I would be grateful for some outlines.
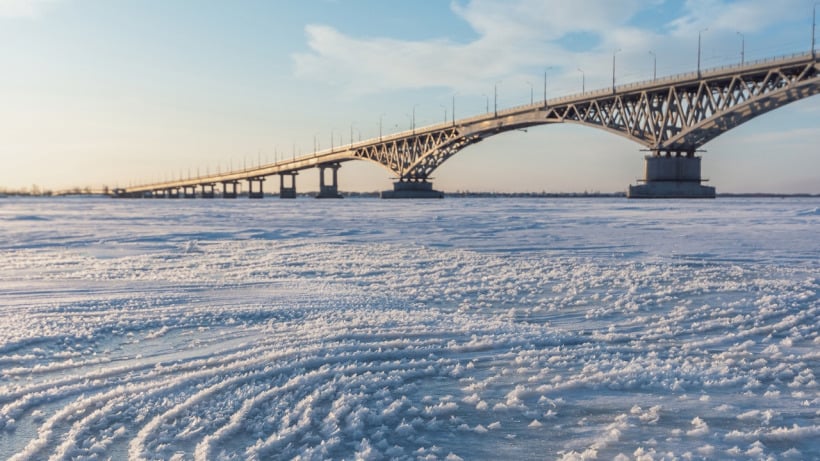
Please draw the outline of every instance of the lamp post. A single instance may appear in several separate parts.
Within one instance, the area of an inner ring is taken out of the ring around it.
[[[614,94],[615,92],[615,62],[616,55],[617,53],[622,51],[620,48],[613,51],[612,72],[612,90]]]
[[[581,73],[582,77],[582,94],[585,93],[585,75],[584,71],[580,68],[576,69]]]
[[[526,83],[530,86],[530,90],[531,100],[530,104],[532,105],[534,102],[534,88],[532,82],[528,81]]]
[[[653,51],[649,51],[649,55],[650,53],[653,57],[653,81],[656,80],[657,58],[656,53]]]
[[[355,123],[351,123],[350,128],[350,146],[352,146],[354,141],[353,138],[353,128]]]
[[[497,87],[500,82],[496,82],[494,85],[494,117],[496,117],[498,116],[497,109]]]
[[[379,117],[379,140],[381,143],[382,139],[382,125],[384,113],[381,113]]]
[[[485,113],[489,113],[489,99],[488,95],[484,94],[481,95],[485,97]]]
[[[443,109],[444,113],[444,119],[443,123],[445,123],[446,125],[447,119],[447,108],[445,105],[441,104],[440,103],[440,107]]]
[[[708,31],[708,28],[703,28],[705,29],[700,30],[698,34],[698,44],[697,65],[697,74],[699,78],[701,75],[701,48],[702,40],[701,40],[703,32]]]
[[[745,65],[745,35],[742,33],[738,31],[737,33],[741,38],[741,65]]]
[[[546,108],[547,104],[547,72],[553,68],[554,67],[550,66],[544,72],[544,105]]]
[[[451,110],[452,125],[455,126],[455,98],[456,94],[453,94],[452,99],[452,112]]]
[[[816,18],[816,12],[817,6],[820,2],[815,2],[813,6],[813,15],[812,32],[811,49],[811,53],[814,58],[816,56],[815,45]]]

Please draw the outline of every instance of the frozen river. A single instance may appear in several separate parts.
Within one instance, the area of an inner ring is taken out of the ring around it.
[[[319,200],[125,200],[74,198],[32,199],[0,198],[0,459],[516,459],[820,459],[820,199],[720,199],[709,201],[628,201],[624,199],[446,199],[441,201]]]

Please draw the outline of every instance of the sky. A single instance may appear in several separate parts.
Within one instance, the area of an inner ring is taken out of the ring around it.
[[[343,0],[262,1],[257,0],[0,0],[0,188],[61,190],[76,187],[122,187],[255,165],[347,142],[379,136],[379,128],[388,133],[417,127],[452,118],[475,116],[492,107],[494,91],[499,109],[543,98],[545,71],[549,98],[580,92],[583,78],[587,90],[611,86],[613,52],[617,84],[651,79],[655,63],[659,77],[695,70],[700,34],[703,69],[739,63],[742,52],[746,61],[810,51],[814,0],[698,0],[676,1],[650,0],[455,0],[399,1]],[[435,187],[444,191],[547,192],[622,191],[643,175],[643,146],[597,129],[568,124],[537,127],[498,135],[461,151],[432,174]],[[703,147],[703,176],[720,192],[820,193],[820,97],[815,96],[770,112],[724,134]],[[389,189],[393,179],[389,170],[370,162],[346,162],[338,174],[342,191],[373,191]],[[298,176],[299,191],[318,190],[318,173],[313,170]]]

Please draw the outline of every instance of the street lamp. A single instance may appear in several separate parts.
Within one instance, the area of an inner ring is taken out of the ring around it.
[[[700,30],[698,34],[698,45],[697,66],[697,74],[699,78],[701,75],[701,42],[702,44],[701,37],[703,32],[708,31],[708,28],[703,28],[705,29]]]
[[[815,41],[816,19],[816,12],[817,6],[820,2],[815,2],[813,6],[813,16],[812,31],[811,52],[813,57],[817,56],[816,55],[815,46]]]
[[[653,51],[649,51],[649,55],[650,53],[653,57],[653,81],[656,80],[657,59],[656,53]]]
[[[497,111],[497,87],[500,82],[496,82],[494,85],[494,117],[496,117],[498,116]]]
[[[547,104],[547,72],[553,68],[553,66],[549,66],[544,72],[544,104],[545,108]]]
[[[585,93],[585,75],[584,71],[580,68],[577,68],[577,70],[581,73],[582,77],[582,94]]]
[[[447,108],[445,105],[441,104],[440,103],[440,107],[443,109],[444,113],[444,122],[446,125],[447,119]]]
[[[617,53],[622,51],[620,48],[613,51],[612,72],[612,88],[614,94],[615,92],[615,58]]]
[[[382,127],[383,117],[385,114],[386,113],[382,113],[379,117],[379,140],[381,143],[382,139]]]
[[[452,125],[455,126],[455,97],[457,93],[455,94],[453,94],[452,99],[452,111],[451,111]]]
[[[485,113],[489,113],[489,97],[485,94],[483,94],[481,95],[485,97]]]
[[[534,91],[533,84],[529,81],[525,82],[530,86],[531,100],[531,106],[534,102]]]
[[[745,65],[745,35],[742,33],[738,31],[737,33],[741,38],[741,65]]]
[[[355,122],[352,122],[350,126],[350,145],[352,146],[354,141],[353,138],[353,129]]]

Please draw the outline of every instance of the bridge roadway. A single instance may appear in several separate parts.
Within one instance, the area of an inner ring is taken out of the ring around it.
[[[250,198],[262,198],[265,177],[280,175],[280,196],[284,198],[296,197],[296,173],[311,168],[320,168],[320,197],[339,197],[337,172],[341,163],[353,160],[368,160],[378,163],[397,175],[394,190],[383,193],[386,198],[416,198],[443,197],[429,182],[430,174],[447,159],[466,147],[496,134],[542,124],[559,123],[576,123],[606,130],[637,142],[652,154],[647,156],[644,184],[630,186],[628,196],[636,197],[715,197],[715,188],[701,185],[700,160],[695,154],[706,142],[751,119],[789,103],[820,93],[820,61],[815,53],[805,53],[716,68],[590,91],[418,128],[320,151],[309,155],[229,172],[116,189],[114,197],[180,197],[196,197],[196,187],[201,187],[201,197],[214,198],[216,184],[223,184],[223,198],[237,197],[237,184],[248,181]],[[289,186],[285,180],[288,175],[291,181]],[[333,171],[328,179],[327,170]]]

